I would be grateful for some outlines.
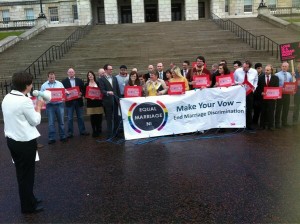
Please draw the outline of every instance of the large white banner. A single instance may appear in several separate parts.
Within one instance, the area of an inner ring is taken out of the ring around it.
[[[244,86],[232,86],[234,87],[211,88],[188,91],[183,95],[169,95],[146,97],[124,98],[120,100],[123,122],[125,139],[127,140],[167,135],[193,132],[215,128],[241,128],[245,127],[245,118],[246,92]]]

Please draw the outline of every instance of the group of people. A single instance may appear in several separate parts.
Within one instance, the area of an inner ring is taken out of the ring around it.
[[[86,98],[86,111],[90,118],[93,138],[99,136],[102,131],[102,121],[104,112],[107,123],[107,138],[113,138],[116,134],[121,122],[119,100],[124,96],[125,86],[142,86],[144,96],[155,96],[167,94],[170,83],[175,82],[183,82],[186,91],[194,89],[196,85],[195,77],[205,75],[209,77],[208,85],[200,88],[214,88],[219,86],[217,77],[231,74],[234,78],[232,85],[250,83],[252,88],[246,97],[246,126],[248,130],[253,130],[253,123],[259,124],[260,128],[272,130],[276,128],[289,127],[287,120],[290,103],[290,94],[283,94],[281,99],[264,99],[264,87],[283,87],[285,82],[294,82],[300,78],[300,63],[297,67],[296,72],[290,73],[288,62],[282,62],[281,71],[275,73],[272,65],[266,65],[264,69],[261,63],[256,63],[254,69],[251,62],[247,60],[242,63],[238,61],[233,62],[234,71],[230,72],[226,61],[222,60],[219,64],[213,64],[211,71],[207,68],[204,56],[200,56],[195,59],[196,63],[193,67],[188,60],[182,62],[182,69],[172,63],[170,70],[164,71],[163,63],[158,63],[155,70],[153,65],[149,65],[147,74],[140,74],[135,67],[128,75],[126,65],[121,65],[119,74],[114,77],[112,65],[108,64],[98,70],[98,78],[93,71],[88,71],[86,75],[86,83],[81,79],[75,76],[75,69],[69,68],[67,72],[68,77],[61,81],[56,80],[54,72],[48,72],[48,79],[41,87],[41,91],[53,88],[59,88],[68,89],[72,87],[79,87],[78,98],[66,101],[51,101],[46,104],[46,111],[48,118],[48,144],[56,143],[55,117],[58,123],[60,141],[65,142],[68,138],[72,138],[74,134],[73,119],[75,110],[80,135],[88,136],[83,118],[84,110],[84,100],[88,87],[100,88],[102,97],[96,99]],[[35,197],[33,191],[35,160],[37,145],[37,139],[40,135],[36,127],[41,121],[41,110],[45,102],[41,99],[37,99],[35,108],[29,96],[32,90],[33,75],[23,72],[13,74],[12,80],[13,90],[6,95],[2,103],[2,107],[4,122],[4,130],[8,147],[15,163],[21,203],[21,209],[23,213],[33,213],[42,211],[41,200]],[[293,121],[297,122],[299,117],[300,87],[294,97],[294,106]],[[68,124],[67,133],[65,133],[64,120],[65,106],[66,108]]]
[[[46,108],[49,125],[48,143],[52,144],[56,142],[55,132],[55,116],[58,123],[60,141],[65,142],[68,138],[72,138],[74,132],[73,123],[74,111],[76,112],[79,131],[80,135],[89,135],[86,129],[83,119],[84,110],[83,109],[84,103],[83,98],[86,94],[87,86],[100,88],[102,99],[94,99],[86,98],[86,112],[90,117],[93,137],[98,137],[102,131],[102,122],[104,112],[107,123],[107,139],[114,137],[117,133],[118,128],[122,126],[120,114],[119,99],[124,97],[124,93],[126,86],[142,86],[142,96],[155,96],[167,94],[170,83],[175,82],[183,82],[185,91],[192,90],[196,88],[210,88],[219,87],[218,76],[228,75],[232,75],[234,79],[232,85],[245,84],[245,80],[252,85],[253,91],[247,94],[246,99],[246,128],[253,131],[253,124],[259,124],[261,129],[266,128],[270,130],[284,126],[289,126],[287,119],[290,102],[290,94],[283,94],[281,99],[273,100],[264,100],[264,87],[283,87],[284,82],[292,82],[299,77],[300,65],[298,65],[296,72],[292,74],[288,71],[290,65],[286,62],[282,62],[281,71],[276,73],[271,65],[267,65],[263,69],[262,63],[256,63],[252,69],[252,63],[247,60],[243,62],[237,61],[233,61],[233,71],[229,70],[226,60],[222,60],[217,64],[213,64],[211,70],[207,69],[205,58],[199,55],[196,59],[195,65],[191,66],[190,62],[186,60],[182,62],[182,69],[172,63],[169,70],[164,71],[163,63],[158,63],[155,70],[153,65],[148,65],[148,72],[144,74],[139,73],[135,67],[128,73],[128,69],[126,65],[121,65],[117,75],[113,75],[113,69],[112,65],[108,64],[98,70],[98,76],[92,71],[88,71],[86,77],[86,84],[82,79],[75,77],[75,72],[73,68],[69,68],[67,72],[68,77],[61,82],[55,79],[54,72],[48,72],[48,79],[41,87],[41,91],[51,88],[67,88],[78,86],[80,91],[79,98],[65,102],[68,122],[67,135],[64,131],[64,102],[48,102]],[[298,90],[294,98],[294,102],[295,108],[293,118],[294,123],[298,121],[299,113],[300,90]],[[204,75],[210,77],[208,86],[196,87],[195,77]]]

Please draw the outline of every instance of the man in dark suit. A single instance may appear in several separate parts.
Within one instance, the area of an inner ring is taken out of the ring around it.
[[[188,67],[190,66],[190,62],[188,60],[184,60],[186,61],[183,61],[182,65],[182,69],[181,72],[182,76],[183,76],[188,79],[190,78],[192,70],[191,72],[191,69]]]
[[[74,129],[73,128],[73,121],[74,109],[76,112],[78,126],[80,134],[86,136],[90,134],[86,131],[86,130],[83,118],[83,103],[82,94],[84,86],[83,82],[80,78],[76,78],[75,76],[75,72],[73,68],[69,68],[67,72],[68,76],[67,78],[62,81],[62,83],[66,89],[69,88],[73,87],[78,86],[80,91],[78,99],[67,101],[65,103],[67,111],[68,123],[68,138],[72,138]]]
[[[121,96],[119,86],[116,77],[112,76],[112,73],[113,69],[111,65],[107,64],[105,66],[104,64],[105,76],[101,77],[99,81],[100,89],[103,95],[103,105],[107,122],[107,139],[114,137],[117,133],[118,128],[120,124],[118,113],[119,107],[119,99]]]
[[[148,74],[147,72],[144,76],[145,78],[145,82],[147,82],[150,77],[150,74],[153,74],[154,70],[154,66],[152,65],[148,65]]]
[[[165,81],[167,80],[166,74],[167,73],[163,71],[164,68],[163,63],[158,63],[157,65],[157,69],[159,76],[159,77],[157,78],[162,79]]]
[[[261,109],[260,125],[261,129],[265,129],[267,125],[269,130],[273,131],[274,129],[274,116],[276,100],[271,99],[265,100],[263,99],[264,91],[264,87],[279,87],[279,79],[277,76],[273,75],[273,69],[271,65],[267,65],[265,68],[265,74],[260,75],[258,82],[258,85],[256,91],[257,92],[257,96],[260,96],[261,106],[262,111]]]

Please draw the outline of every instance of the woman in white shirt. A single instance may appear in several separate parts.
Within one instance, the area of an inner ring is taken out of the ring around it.
[[[44,207],[38,206],[41,201],[34,196],[33,191],[35,168],[35,161],[37,146],[37,142],[36,140],[40,135],[36,127],[41,121],[41,109],[44,103],[44,100],[37,100],[36,107],[35,109],[31,99],[26,96],[32,89],[33,76],[30,73],[20,72],[13,75],[12,80],[13,90],[5,96],[2,103],[2,107],[4,123],[4,131],[8,147],[15,164],[21,204],[21,209],[22,213],[34,213],[42,211]]]

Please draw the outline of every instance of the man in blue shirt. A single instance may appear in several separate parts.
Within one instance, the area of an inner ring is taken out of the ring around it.
[[[56,117],[58,124],[59,131],[60,141],[65,142],[66,142],[66,139],[64,125],[64,105],[63,101],[59,101],[57,102],[48,102],[46,105],[46,111],[48,118],[48,144],[52,144],[56,142],[55,116]],[[48,72],[48,81],[47,81],[41,86],[41,90],[42,92],[48,89],[53,88],[64,88],[63,84],[55,79],[55,75],[54,72]]]
[[[293,118],[293,122],[296,123],[298,122],[299,115],[300,99],[300,80],[298,83],[298,87],[297,92],[294,96],[294,107]],[[297,65],[297,71],[296,69],[295,76],[296,80],[299,79],[300,79],[300,64]]]
[[[281,123],[283,127],[287,127],[290,125],[287,123],[288,111],[289,113],[290,99],[290,95],[288,94],[282,94],[282,99],[278,99],[276,103],[275,120],[275,127],[279,129],[280,127],[281,129]],[[279,79],[279,87],[283,87],[284,83],[287,82],[291,82],[293,81],[292,76],[288,71],[289,67],[289,65],[287,62],[283,62],[281,66],[281,71],[275,74]]]

